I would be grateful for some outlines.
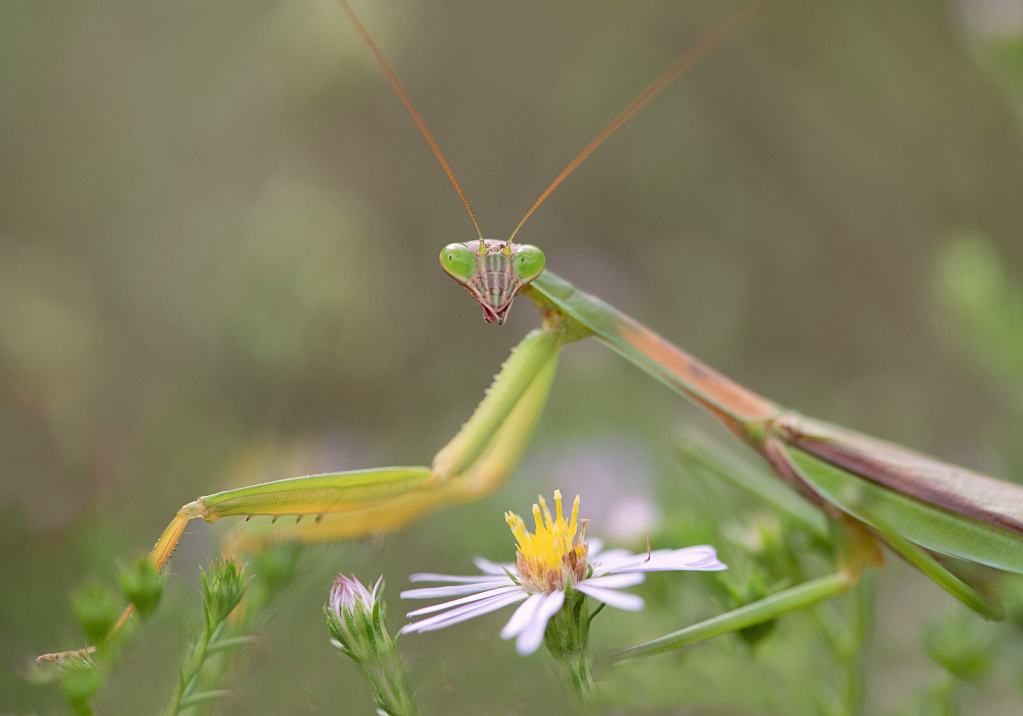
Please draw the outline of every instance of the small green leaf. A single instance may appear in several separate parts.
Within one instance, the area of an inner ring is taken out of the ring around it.
[[[165,578],[158,573],[153,565],[147,557],[142,556],[131,565],[120,569],[119,582],[122,590],[127,599],[134,604],[141,618],[146,619],[154,613],[160,600],[165,582]]]
[[[88,641],[94,645],[100,644],[104,641],[117,620],[121,610],[114,594],[108,587],[95,581],[72,594],[72,605],[74,613]]]

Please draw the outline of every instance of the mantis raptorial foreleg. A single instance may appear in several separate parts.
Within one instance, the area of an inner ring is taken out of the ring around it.
[[[558,354],[566,338],[565,326],[553,325],[531,332],[516,347],[468,422],[436,456],[432,467],[394,467],[292,478],[226,491],[203,497],[183,506],[159,538],[148,558],[158,571],[167,563],[189,521],[200,518],[210,522],[233,516],[297,517],[293,524],[242,529],[230,537],[226,549],[229,553],[256,551],[271,540],[330,541],[395,530],[438,506],[473,500],[495,488],[518,463],[541,414],[556,370]],[[112,633],[132,614],[133,605],[128,606]],[[51,654],[39,659],[57,659],[63,654]],[[303,515],[316,518],[302,521]]]
[[[484,449],[465,470],[453,478],[424,485],[421,489],[381,502],[323,516],[319,523],[303,521],[285,525],[265,525],[258,529],[246,528],[229,537],[228,551],[254,552],[267,540],[290,540],[306,542],[333,541],[397,529],[437,507],[475,500],[496,488],[519,462],[543,409],[557,366],[558,353],[556,349],[536,374]],[[454,440],[438,454],[438,458],[450,453]]]
[[[475,412],[451,442],[437,454],[433,467],[394,467],[294,478],[225,491],[201,498],[183,507],[154,550],[153,563],[162,566],[181,533],[177,523],[199,517],[211,522],[230,516],[324,516],[322,520],[292,526],[288,531],[275,530],[274,535],[316,540],[335,539],[394,529],[438,503],[478,493],[493,485],[515,465],[539,416],[550,385],[562,339],[561,330],[550,328],[534,330],[516,347]],[[333,515],[330,523],[325,525],[327,515]]]

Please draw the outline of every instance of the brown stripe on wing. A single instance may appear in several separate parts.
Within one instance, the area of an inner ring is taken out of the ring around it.
[[[1023,486],[1003,481],[938,460],[897,445],[793,413],[787,413],[775,423],[782,439],[826,461],[868,479],[926,502],[1023,535]]]
[[[646,372],[665,382],[713,412],[734,432],[744,440],[754,439],[748,429],[769,422],[782,413],[777,405],[735,382],[689,355],[659,335],[607,303],[577,288],[547,269],[529,285],[530,295],[543,312],[551,304],[591,331],[603,342]]]
[[[691,356],[656,333],[618,311],[619,317],[616,327],[619,339],[655,363],[661,370],[675,378],[682,389],[699,398],[709,399],[712,403],[706,406],[713,409],[726,411],[728,416],[746,422],[765,420],[777,414],[779,408],[775,404],[747,389]]]

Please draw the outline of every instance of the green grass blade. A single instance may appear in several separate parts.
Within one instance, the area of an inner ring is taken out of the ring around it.
[[[729,633],[774,619],[791,612],[804,609],[847,591],[855,584],[856,580],[848,574],[840,573],[809,581],[726,613],[656,639],[617,652],[614,656],[617,663],[629,662],[686,646],[697,642]]]
[[[183,711],[189,708],[212,702],[231,695],[231,690],[222,689],[194,694],[182,699],[179,705],[179,711]]]

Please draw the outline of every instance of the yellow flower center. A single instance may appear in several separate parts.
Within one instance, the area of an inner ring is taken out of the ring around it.
[[[585,577],[589,564],[587,558],[587,548],[584,542],[586,520],[582,520],[582,527],[576,539],[579,496],[575,497],[569,522],[565,520],[562,511],[562,499],[560,491],[555,491],[556,518],[552,517],[543,497],[539,495],[539,504],[534,504],[533,509],[535,532],[530,534],[522,518],[511,512],[506,512],[505,517],[517,542],[517,568],[523,584],[532,592],[547,592],[562,590]]]

